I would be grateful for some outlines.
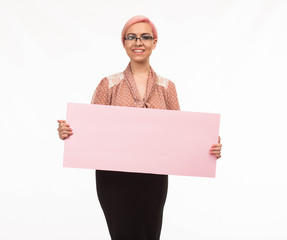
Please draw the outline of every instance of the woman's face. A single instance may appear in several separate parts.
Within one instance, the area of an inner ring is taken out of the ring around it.
[[[152,51],[156,46],[157,40],[155,39],[146,39],[149,38],[145,36],[149,36],[153,37],[152,29],[151,27],[148,23],[142,22],[134,24],[127,29],[125,37],[132,36],[136,36],[137,38],[142,37],[147,38],[142,40],[138,39],[128,40],[124,40],[124,45],[128,56],[130,57],[131,61],[137,62],[140,63],[144,63],[149,60],[149,56],[151,55]]]

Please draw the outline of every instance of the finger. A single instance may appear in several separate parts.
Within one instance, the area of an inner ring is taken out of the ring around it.
[[[57,120],[59,124],[60,123],[66,123],[66,120]]]
[[[60,123],[60,125],[66,127],[64,126],[68,126],[69,128],[70,124],[66,123]]]
[[[221,151],[222,148],[220,147],[213,147],[208,150],[210,151]]]
[[[65,139],[69,136],[66,134],[61,134],[60,137],[60,139],[64,140]]]
[[[72,129],[67,127],[65,128],[61,127],[57,127],[59,128],[57,129],[60,134],[62,132],[65,131],[71,132],[72,130]]]
[[[221,149],[221,147],[214,147],[209,150],[211,151],[220,151]]]
[[[61,135],[64,134],[72,135],[74,133],[70,131],[61,131],[60,133]]]
[[[217,158],[217,159],[221,157],[221,156],[222,155],[218,154],[211,153],[211,155],[212,155]]]
[[[74,134],[72,133],[64,133],[60,135],[60,138],[63,140],[71,136],[72,135]]]
[[[66,120],[57,120],[59,124],[59,126],[68,126],[69,128],[70,124],[66,123]]]
[[[217,156],[221,155],[221,151],[210,151],[210,155],[211,154],[215,156]]]
[[[60,136],[64,134],[71,135],[74,133],[70,131],[60,131],[58,132],[59,136]]]
[[[218,156],[222,154],[219,152],[210,152],[211,155]]]
[[[219,135],[218,137],[218,143],[222,142],[221,141],[221,137]]]
[[[215,155],[220,155],[222,153],[219,151],[215,152],[210,152],[210,154]]]
[[[211,148],[218,147],[222,147],[222,144],[220,143],[216,143],[218,144],[212,144]]]
[[[64,123],[59,123],[59,129],[61,129],[65,130],[71,127],[69,126],[71,125]]]
[[[72,131],[72,129],[68,127],[65,126],[63,127],[58,128],[62,131]]]

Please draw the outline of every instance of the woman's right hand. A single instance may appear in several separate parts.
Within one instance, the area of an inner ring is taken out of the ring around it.
[[[72,129],[71,129],[69,124],[67,124],[65,120],[57,120],[59,124],[59,126],[57,130],[58,130],[59,138],[63,140],[64,140],[69,137],[69,136],[73,134]]]

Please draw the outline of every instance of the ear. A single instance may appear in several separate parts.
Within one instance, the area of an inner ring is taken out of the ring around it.
[[[153,41],[153,45],[152,49],[155,49],[157,44],[157,39],[154,39]]]
[[[124,45],[123,46],[125,50],[126,52],[127,50],[127,46],[126,41],[124,41]]]

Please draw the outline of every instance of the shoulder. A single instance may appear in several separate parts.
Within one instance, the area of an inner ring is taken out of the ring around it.
[[[158,74],[157,75],[157,79],[156,83],[161,86],[163,86],[166,90],[169,86],[173,86],[174,84],[171,80],[162,76]]]
[[[119,72],[121,73],[116,73],[105,78],[108,83],[109,88],[114,87],[112,86],[116,85],[121,82],[124,78],[124,72]]]

